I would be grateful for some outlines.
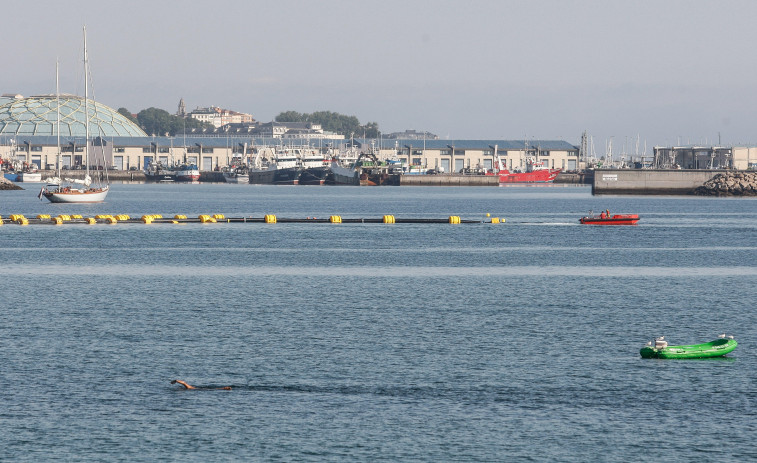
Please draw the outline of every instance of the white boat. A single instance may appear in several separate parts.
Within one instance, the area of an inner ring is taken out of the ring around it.
[[[39,172],[20,172],[17,176],[17,182],[31,182],[38,183],[42,182],[42,174]]]
[[[85,126],[85,148],[84,159],[86,166],[86,173],[84,179],[67,179],[60,181],[61,152],[60,147],[60,131],[59,127],[60,117],[60,111],[57,64],[56,68],[56,83],[57,115],[58,149],[57,176],[54,183],[50,183],[42,188],[38,196],[40,199],[45,198],[54,203],[96,203],[104,201],[109,190],[107,183],[103,185],[98,182],[98,186],[92,186],[92,179],[89,173],[89,146],[90,142],[89,131],[88,90],[88,59],[86,43],[86,27],[83,31],[84,39],[84,67],[85,91],[84,102]],[[107,180],[107,169],[105,175]]]
[[[181,164],[175,168],[176,176],[176,181],[185,182],[196,182],[200,180],[200,173],[199,169],[196,165],[192,164]]]

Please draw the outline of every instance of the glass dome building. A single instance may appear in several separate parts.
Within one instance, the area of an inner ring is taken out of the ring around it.
[[[57,104],[56,94],[26,97],[0,98],[0,136],[56,136]],[[146,133],[141,128],[113,109],[90,99],[87,103],[89,116],[89,132],[91,137],[101,136],[106,137],[147,137]],[[84,98],[76,95],[63,94],[59,96],[60,106],[60,137],[84,137],[86,132]]]

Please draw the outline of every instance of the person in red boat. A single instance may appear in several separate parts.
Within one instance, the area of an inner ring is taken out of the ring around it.
[[[218,388],[199,388],[191,385],[181,380],[173,380],[172,379],[171,384],[177,384],[177,383],[181,385],[186,389],[201,390],[199,389],[212,390],[231,390],[231,387],[229,386]]]
[[[610,214],[609,209],[606,209],[606,218],[610,218],[611,217]]]
[[[600,217],[601,219],[605,219],[606,218],[605,213],[604,211],[600,213]]]

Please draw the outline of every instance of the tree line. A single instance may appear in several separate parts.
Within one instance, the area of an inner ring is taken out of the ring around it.
[[[304,122],[318,124],[326,131],[334,132],[338,134],[343,135],[347,138],[355,137],[364,138],[378,138],[379,132],[378,123],[371,122],[361,125],[357,117],[345,115],[330,111],[318,111],[311,113],[300,113],[296,111],[284,111],[275,117],[275,122]]]
[[[186,130],[197,129],[213,128],[213,124],[206,123],[192,118],[185,118],[171,114],[167,111],[153,107],[142,110],[134,117],[130,111],[123,107],[118,109],[118,112],[144,130],[148,135],[169,136],[173,136]]]
[[[284,111],[275,117],[275,122],[305,122],[321,125],[323,130],[343,135],[347,138],[355,137],[360,138],[378,138],[379,134],[378,122],[370,122],[361,125],[357,117],[345,115],[330,111],[319,111],[308,114],[294,111]],[[165,110],[153,107],[141,110],[134,116],[127,108],[118,108],[119,113],[142,128],[148,135],[171,136],[182,133],[187,130],[214,128],[213,124],[208,123],[189,117],[185,118],[171,114]]]

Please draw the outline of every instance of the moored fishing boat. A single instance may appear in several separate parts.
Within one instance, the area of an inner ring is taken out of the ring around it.
[[[232,166],[223,170],[222,173],[225,183],[234,183],[238,184],[240,183],[249,184],[249,177],[248,170],[247,166],[244,165],[240,166]]]
[[[181,164],[176,169],[176,181],[183,182],[195,182],[199,181],[200,177],[200,173],[199,169],[196,165],[192,164]]]
[[[640,219],[638,214],[618,214],[610,215],[609,210],[607,210],[598,215],[593,215],[581,217],[578,221],[582,224],[597,225],[636,225]]]
[[[498,148],[496,144],[494,147],[494,172],[498,175],[500,184],[524,183],[552,183],[561,171],[561,169],[551,169],[547,167],[543,161],[538,161],[528,157],[525,162],[525,171],[509,171],[504,163],[498,155]]]
[[[151,182],[174,182],[176,179],[176,173],[173,169],[163,166],[161,162],[150,162],[147,168],[144,172],[145,174],[146,181]]]
[[[267,162],[263,163],[262,156],[263,150],[259,150],[252,167],[248,169],[249,179],[249,183],[254,184],[297,185],[302,170],[296,153],[288,149],[278,149],[273,152],[272,157],[267,159]]]
[[[689,345],[669,346],[663,337],[657,338],[652,342],[646,343],[648,344],[639,351],[642,358],[676,359],[689,359],[719,357],[723,356],[731,352],[738,346],[732,335],[727,337],[723,333],[717,340],[699,344]]]
[[[334,159],[329,167],[329,173],[327,174],[325,183],[331,185],[360,185],[359,173],[352,165],[343,165],[338,159]]]
[[[302,169],[298,183],[300,185],[322,185],[326,183],[326,178],[330,172],[329,166],[330,162],[324,155],[317,150],[312,148],[302,149],[299,156]]]

